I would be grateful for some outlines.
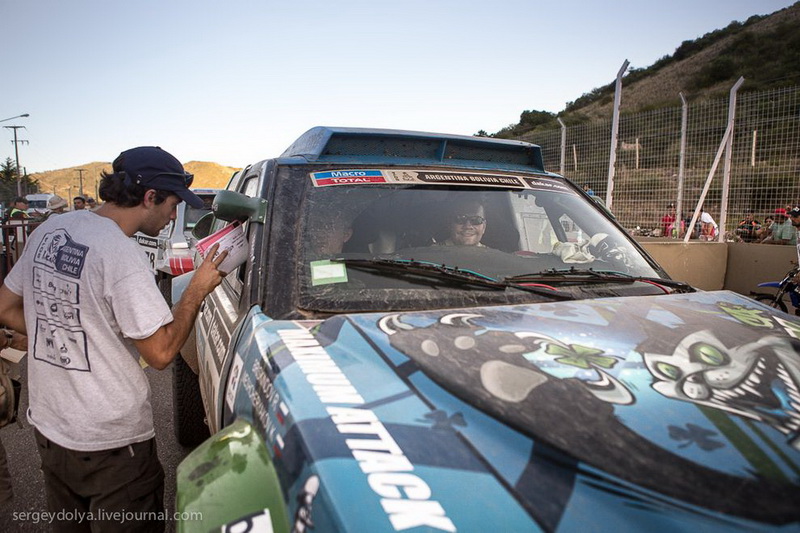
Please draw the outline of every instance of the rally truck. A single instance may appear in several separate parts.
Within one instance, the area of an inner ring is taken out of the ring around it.
[[[182,348],[175,406],[185,424],[175,426],[181,442],[196,446],[177,471],[177,511],[202,513],[203,520],[179,522],[178,531],[370,532],[419,531],[786,531],[800,528],[800,323],[797,319],[730,291],[703,292],[671,279],[602,206],[566,178],[545,171],[539,146],[517,141],[404,131],[317,127],[304,134],[279,157],[253,163],[234,176],[195,230],[201,237],[240,222],[247,238],[247,257],[203,303],[191,340]],[[173,284],[176,298],[187,277],[179,277]]]

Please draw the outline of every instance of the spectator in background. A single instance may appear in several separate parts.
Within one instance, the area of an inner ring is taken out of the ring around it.
[[[707,211],[703,208],[701,208],[701,214],[700,218],[701,226],[701,231],[700,240],[713,241],[718,234],[718,225]]]
[[[761,226],[756,232],[756,237],[755,242],[760,242],[767,238],[771,236],[772,228],[774,222],[774,218],[772,215],[768,215]]]
[[[760,242],[764,244],[793,245],[797,245],[797,233],[792,224],[792,221],[788,219],[786,209],[784,208],[777,208],[775,211],[775,220],[771,227],[771,234]]]
[[[683,230],[680,236],[682,237],[686,234],[686,230],[690,232],[690,239],[699,238],[701,233],[701,222],[699,218],[695,223],[694,228],[690,227],[693,216],[693,213],[689,213],[682,221]]]
[[[761,226],[760,222],[754,218],[754,214],[751,212],[747,212],[744,219],[740,221],[735,231],[740,240],[744,242],[754,242],[757,238],[757,233]]]
[[[84,210],[86,206],[86,200],[82,195],[81,197],[80,195],[73,198],[73,210],[77,211],[78,210]]]
[[[47,202],[47,208],[50,210],[43,216],[43,221],[52,216],[61,214],[65,212],[67,205],[67,201],[63,198],[57,195],[53,195]]]
[[[588,183],[587,183],[583,185],[583,190],[590,196],[594,196],[595,194]]]
[[[797,239],[797,233],[800,232],[800,206],[794,205],[787,213],[788,217],[795,231],[796,235],[796,242],[800,242],[800,239]],[[793,281],[796,284],[800,284],[800,272],[794,276]],[[800,265],[800,243],[797,247],[798,261],[798,265]]]
[[[7,219],[10,220],[23,220],[31,218],[27,213],[29,202],[25,197],[16,197],[13,202],[13,205],[8,212]]]
[[[89,210],[94,211],[98,208],[98,206],[96,200],[92,197],[87,197],[86,200],[86,206]]]
[[[13,264],[22,252],[27,234],[31,231],[28,223],[31,218],[26,211],[29,205],[28,200],[24,197],[16,197],[11,208],[7,211],[4,223],[8,223],[9,227],[4,228],[5,250],[7,256],[6,260]]]
[[[676,218],[675,205],[670,203],[667,207],[667,212],[661,219],[661,223],[662,235],[666,237],[672,237],[672,231],[675,225]]]

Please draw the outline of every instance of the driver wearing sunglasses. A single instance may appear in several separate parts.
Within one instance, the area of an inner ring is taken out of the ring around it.
[[[480,242],[486,229],[486,220],[483,206],[479,202],[473,201],[467,201],[454,206],[448,221],[449,225],[449,238],[442,244],[449,245],[476,246],[483,247],[484,245]]]

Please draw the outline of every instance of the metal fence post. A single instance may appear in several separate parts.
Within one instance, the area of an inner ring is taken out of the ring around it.
[[[613,205],[612,201],[613,197],[614,178],[615,174],[616,155],[618,142],[619,110],[621,99],[621,93],[622,77],[630,62],[626,59],[617,74],[615,85],[615,93],[613,114],[611,136],[611,142],[608,173],[608,180],[606,196],[606,205],[610,210]]]
[[[725,131],[718,150],[702,191],[689,226],[686,231],[684,242],[688,242],[693,232],[695,224],[700,216],[700,212],[711,184],[714,175],[717,169],[725,147],[732,132],[733,127],[732,123],[729,123]]]
[[[565,166],[566,144],[566,126],[560,118],[556,118],[561,127],[561,135],[560,158],[560,174],[563,176],[565,172]]]
[[[718,238],[718,242],[724,242],[725,238],[725,230],[727,218],[727,212],[729,196],[730,180],[733,143],[733,130],[735,122],[736,95],[738,90],[746,79],[741,76],[730,90],[728,116],[728,127],[730,130],[725,150],[725,156],[723,174],[723,181],[720,211],[720,219],[719,226],[720,230]]]
[[[675,223],[678,230],[678,236],[680,233],[680,229],[683,218],[682,208],[684,187],[686,150],[688,125],[688,104],[682,92],[678,92],[682,103],[681,130],[678,176]]]

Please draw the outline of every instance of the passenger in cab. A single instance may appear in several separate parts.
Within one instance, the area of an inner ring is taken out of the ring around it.
[[[312,229],[310,239],[311,248],[314,255],[319,256],[329,256],[338,254],[342,252],[344,245],[353,235],[352,222],[343,212],[330,212],[329,214],[323,215],[312,223]]]

